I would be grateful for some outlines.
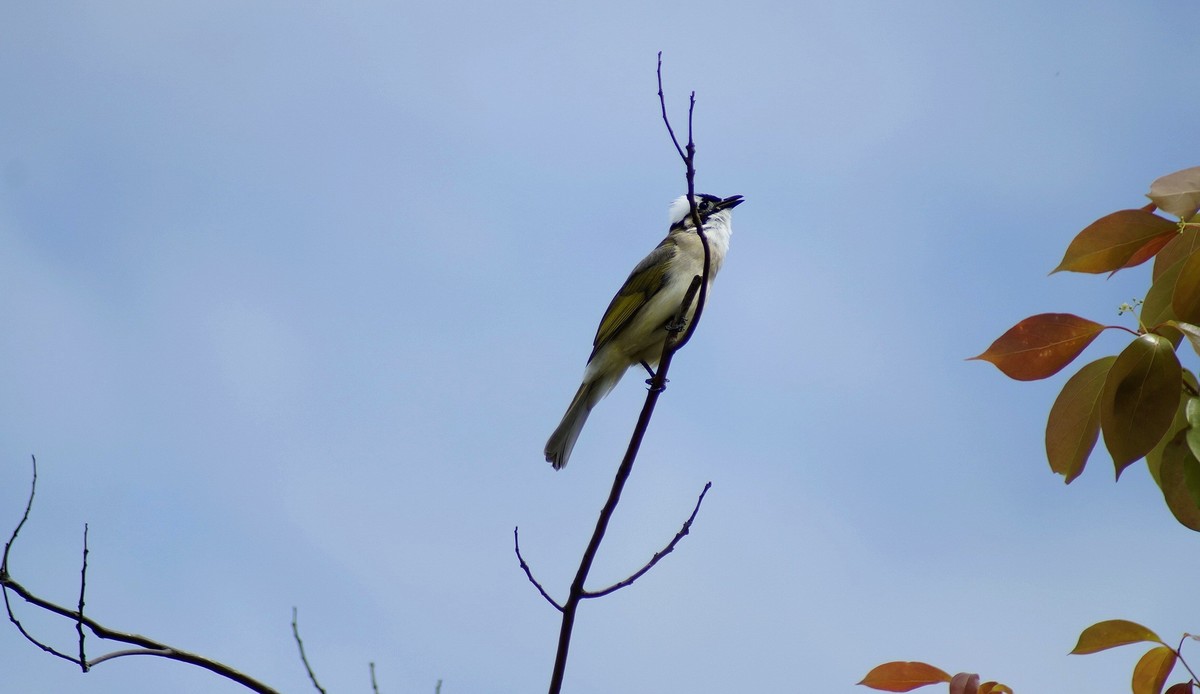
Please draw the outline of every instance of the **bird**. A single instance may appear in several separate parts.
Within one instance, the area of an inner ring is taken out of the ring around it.
[[[545,444],[545,458],[557,471],[566,465],[582,429],[593,407],[611,391],[630,367],[640,364],[650,373],[660,358],[667,335],[666,325],[677,313],[693,278],[703,274],[704,253],[687,196],[683,195],[673,201],[669,209],[670,226],[667,236],[633,270],[611,301],[599,324],[581,383],[561,421]],[[745,200],[741,194],[723,198],[708,194],[698,194],[693,197],[710,250],[709,286],[722,267],[730,242],[732,209]],[[685,319],[691,321],[696,307],[694,301]]]

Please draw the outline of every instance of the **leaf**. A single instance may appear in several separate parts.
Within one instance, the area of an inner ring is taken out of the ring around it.
[[[1069,245],[1061,263],[1051,272],[1068,271],[1088,273],[1105,273],[1132,266],[1131,259],[1140,256],[1139,264],[1152,256],[1140,251],[1149,244],[1168,243],[1171,236],[1178,233],[1178,224],[1145,210],[1131,209],[1112,213],[1092,223],[1078,234]]]
[[[1200,324],[1200,252],[1194,252],[1183,261],[1172,295],[1172,310],[1176,319],[1182,322]]]
[[[1193,350],[1200,354],[1200,326],[1192,324],[1175,321],[1171,321],[1170,326],[1178,330],[1187,339]]]
[[[980,678],[978,674],[966,673],[958,673],[952,677],[949,687],[949,694],[978,694],[980,683]]]
[[[1081,353],[1107,326],[1071,314],[1057,313],[1047,313],[1032,316],[1021,321],[1007,331],[984,352],[972,359],[989,361],[1012,379],[1025,381],[1042,379],[1057,373]]]
[[[1167,506],[1180,524],[1192,530],[1200,532],[1200,508],[1188,484],[1189,467],[1193,478],[1200,474],[1200,465],[1187,443],[1187,429],[1179,431],[1163,449],[1159,471],[1159,483]]]
[[[1113,459],[1117,476],[1130,464],[1150,452],[1166,434],[1177,408],[1181,385],[1182,371],[1171,342],[1159,335],[1145,334],[1132,341],[1120,354],[1110,368],[1101,399],[1101,424],[1106,446]]]
[[[1147,328],[1154,328],[1168,321],[1175,319],[1172,306],[1176,286],[1186,258],[1182,258],[1156,276],[1144,298],[1139,315],[1140,322]]]
[[[1010,687],[994,681],[989,681],[980,685],[979,694],[1014,694],[1012,689]]]
[[[1116,360],[1116,356],[1109,356],[1089,363],[1067,381],[1054,403],[1048,417],[1045,435],[1045,443],[1048,461],[1053,472],[1063,475],[1067,485],[1080,475],[1098,439],[1100,428],[1100,396],[1110,368]]]
[[[1160,209],[1183,219],[1188,219],[1200,211],[1200,167],[1192,167],[1160,177],[1153,182],[1147,195]]]
[[[1193,227],[1188,227],[1176,236],[1156,255],[1152,273],[1153,280],[1157,281],[1162,272],[1177,262],[1185,259],[1200,247],[1200,229]]]
[[[905,692],[922,686],[951,681],[949,674],[935,667],[922,662],[910,661],[894,661],[874,667],[859,684],[878,690],[897,692]]]
[[[1161,487],[1160,470],[1163,451],[1168,444],[1179,431],[1188,428],[1188,423],[1186,417],[1186,405],[1190,398],[1187,391],[1181,388],[1179,403],[1174,416],[1167,435],[1145,456],[1148,468],[1155,482]],[[1200,390],[1200,385],[1193,374],[1184,368],[1183,373],[1183,382],[1195,390]]]
[[[1076,647],[1072,650],[1070,654],[1090,654],[1111,648],[1138,642],[1152,642],[1165,645],[1154,632],[1139,624],[1130,621],[1117,619],[1099,622],[1088,627],[1081,633]]]
[[[1144,654],[1135,666],[1132,679],[1132,688],[1133,694],[1161,694],[1165,682],[1175,664],[1177,654],[1169,647],[1164,645],[1153,648]]]
[[[1190,681],[1186,681],[1175,684],[1168,688],[1164,694],[1192,694],[1192,685]]]

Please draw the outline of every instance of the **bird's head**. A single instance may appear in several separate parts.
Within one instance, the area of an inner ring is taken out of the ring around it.
[[[728,224],[731,214],[731,210],[744,200],[743,196],[738,195],[722,198],[708,194],[697,194],[695,198],[696,206],[703,225],[707,226],[710,221],[722,221]],[[691,209],[686,195],[678,197],[672,204],[669,211],[671,227],[671,231],[679,231],[695,227],[691,213]]]

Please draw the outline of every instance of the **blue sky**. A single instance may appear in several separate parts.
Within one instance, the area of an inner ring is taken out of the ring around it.
[[[1115,484],[1103,453],[1070,488],[1049,472],[1042,449],[1043,420],[1064,377],[1018,385],[971,357],[1023,316],[1065,310],[1116,323],[1116,306],[1145,292],[1145,269],[1111,279],[1048,273],[1076,231],[1108,211],[1137,205],[1156,176],[1198,164],[1197,99],[1185,68],[1200,59],[1192,2],[776,3],[215,3],[27,3],[3,10],[0,36],[0,527],[17,522],[27,489],[30,453],[41,461],[40,497],[12,560],[16,577],[46,597],[74,603],[83,522],[90,523],[89,609],[96,619],[223,660],[289,692],[307,688],[288,628],[297,605],[310,659],[331,691],[369,691],[369,660],[387,692],[528,692],[548,682],[559,618],[527,583],[512,553],[512,527],[521,526],[523,552],[552,594],[564,595],[641,405],[641,379],[631,376],[595,411],[564,472],[542,462],[541,448],[577,386],[600,313],[629,270],[664,235],[667,204],[683,190],[683,173],[659,119],[653,71],[661,49],[670,108],[682,124],[689,90],[697,91],[698,189],[748,199],[736,212],[731,251],[697,337],[680,356],[592,577],[596,587],[625,577],[674,535],[707,480],[714,484],[689,538],[635,587],[581,607],[566,681],[569,692],[862,691],[853,684],[880,662],[912,658],[1001,680],[1021,691],[1124,691],[1136,651],[1067,657],[1082,627],[1115,616],[1143,622],[1167,638],[1198,629],[1195,599],[1171,577],[1195,574],[1197,537],[1173,522],[1143,465]],[[234,692],[240,689],[180,664],[120,659],[84,676],[1,628],[0,663],[8,687],[20,692]],[[51,642],[72,649],[72,627],[23,609],[24,621]],[[1088,355],[1115,352],[1122,338],[1103,336]]]

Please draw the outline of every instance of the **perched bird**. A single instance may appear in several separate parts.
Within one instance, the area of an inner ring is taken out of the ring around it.
[[[579,435],[593,407],[613,389],[630,366],[642,364],[648,369],[658,364],[667,334],[665,326],[677,313],[694,276],[703,275],[704,256],[686,195],[675,200],[670,207],[670,228],[667,237],[637,265],[611,302],[599,325],[581,384],[560,423],[548,440],[545,449],[546,460],[559,470],[566,465]],[[694,199],[710,249],[709,285],[720,270],[729,246],[732,209],[743,201],[743,196],[735,195],[724,199],[700,193]],[[694,301],[686,317],[690,322],[695,310]]]

